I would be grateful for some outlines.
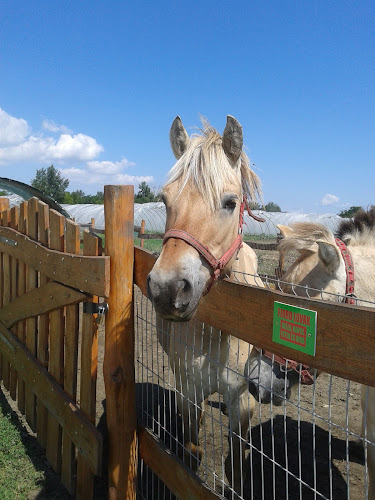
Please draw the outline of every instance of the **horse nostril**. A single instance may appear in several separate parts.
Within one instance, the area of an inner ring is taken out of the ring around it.
[[[183,284],[182,292],[187,293],[190,291],[192,287],[190,282],[188,280],[184,279],[182,280]]]

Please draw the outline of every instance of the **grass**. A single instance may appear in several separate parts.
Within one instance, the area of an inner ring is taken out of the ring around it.
[[[45,453],[41,449],[35,437],[29,433],[19,420],[17,415],[10,406],[4,394],[0,391],[0,500],[27,500],[34,497],[39,500],[50,499],[66,499],[71,498],[65,489],[59,482],[59,478],[47,464]]]

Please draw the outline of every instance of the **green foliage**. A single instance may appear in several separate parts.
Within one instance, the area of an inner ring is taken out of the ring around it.
[[[4,190],[0,190],[0,196],[5,196],[9,193],[8,192]]]
[[[152,190],[151,189],[145,181],[144,181],[139,184],[139,188],[138,192],[134,197],[134,202],[137,203],[146,203],[150,202],[159,201]]]
[[[253,210],[264,210],[268,212],[281,212],[281,209],[279,205],[271,201],[272,202],[268,202],[265,206],[261,206],[259,203],[255,202],[250,202],[249,205],[250,209]]]
[[[354,216],[359,210],[363,210],[361,206],[351,206],[350,208],[346,210],[342,210],[338,215],[341,217],[346,218],[350,218]]]
[[[64,198],[65,192],[69,184],[69,180],[62,177],[59,171],[55,169],[53,165],[47,168],[38,169],[36,172],[35,178],[31,181],[31,185],[43,193],[52,197],[56,201],[60,203],[64,203]]]
[[[265,210],[268,212],[281,212],[281,209],[279,205],[271,201],[272,202],[268,202],[265,206]]]
[[[81,190],[77,190],[72,192],[65,192],[64,203],[69,204],[104,204],[104,194],[102,191],[98,191],[95,195],[90,195],[86,194]]]

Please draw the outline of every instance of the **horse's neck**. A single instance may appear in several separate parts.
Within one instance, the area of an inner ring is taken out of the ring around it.
[[[253,249],[248,245],[244,243],[239,252],[237,257],[234,261],[229,275],[229,278],[242,283],[246,283],[260,286],[264,286],[257,274],[257,268],[258,262],[257,257]]]
[[[375,302],[375,248],[370,245],[362,246],[356,245],[352,247],[348,247],[352,256],[354,267],[354,275],[355,279],[354,294],[360,299]],[[370,306],[370,304],[362,304],[365,305]],[[372,307],[375,307],[374,303]]]

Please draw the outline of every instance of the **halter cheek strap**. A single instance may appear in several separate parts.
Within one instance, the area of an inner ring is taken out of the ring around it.
[[[338,238],[335,238],[336,245],[339,247],[342,256],[345,264],[346,274],[346,292],[345,294],[346,298],[345,302],[352,305],[356,305],[356,300],[352,297],[355,297],[354,292],[354,266],[350,251],[342,240]]]
[[[264,219],[258,217],[253,214],[252,213],[244,196],[240,207],[239,224],[239,233],[231,246],[223,255],[220,259],[217,259],[208,248],[207,246],[203,244],[191,234],[185,231],[178,229],[171,229],[165,233],[163,241],[163,246],[170,238],[182,240],[197,250],[199,254],[203,257],[212,269],[212,277],[205,291],[205,295],[210,290],[213,284],[219,277],[222,271],[231,259],[239,250],[242,246],[242,232],[244,221],[244,214],[245,206],[248,211],[249,215],[259,222],[264,222]]]
[[[163,244],[164,245],[168,239],[173,238],[182,240],[197,250],[200,255],[206,260],[212,269],[213,275],[205,293],[206,294],[220,275],[221,271],[227,264],[233,256],[242,246],[242,234],[238,234],[232,245],[224,255],[220,259],[216,259],[209,249],[193,236],[187,232],[177,229],[170,230],[164,235]]]

